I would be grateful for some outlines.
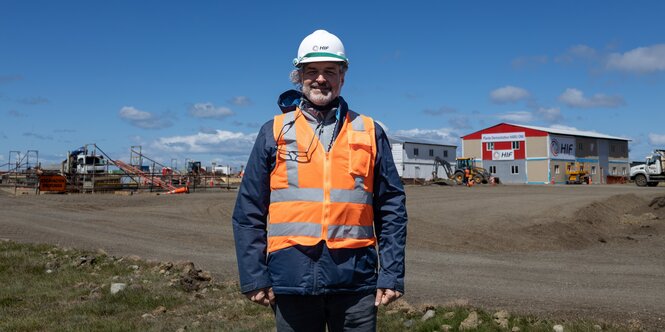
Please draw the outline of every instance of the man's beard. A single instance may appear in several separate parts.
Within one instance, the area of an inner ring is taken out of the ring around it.
[[[309,86],[303,86],[302,91],[305,97],[314,104],[319,106],[323,106],[327,105],[333,101],[337,97],[333,93],[332,89],[327,86],[323,86],[321,90],[316,84],[313,89],[311,85]]]

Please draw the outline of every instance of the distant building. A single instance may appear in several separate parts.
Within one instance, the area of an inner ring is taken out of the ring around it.
[[[502,123],[480,130],[462,137],[462,156],[474,158],[493,175],[498,176],[503,183],[520,183],[539,184],[555,182],[556,183],[566,183],[566,167],[572,163],[576,162],[589,172],[593,183],[607,183],[608,178],[628,177],[630,169],[630,162],[628,158],[628,139],[586,131],[550,128]]]
[[[397,169],[400,176],[405,179],[421,179],[428,180],[432,179],[432,174],[434,170],[434,161],[437,156],[442,159],[449,161],[451,164],[455,164],[457,146],[443,144],[429,140],[392,135],[388,137],[392,147],[392,154]]]

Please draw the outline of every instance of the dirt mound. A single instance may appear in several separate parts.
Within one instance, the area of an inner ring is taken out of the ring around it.
[[[471,222],[457,224],[441,222],[432,219],[412,220],[420,226],[410,236],[417,238],[415,246],[437,251],[481,252],[520,252],[576,250],[608,244],[629,244],[634,242],[651,240],[665,234],[665,208],[660,208],[659,204],[665,205],[665,197],[654,199],[653,205],[651,197],[644,197],[633,194],[621,194],[608,197],[582,205],[574,203],[553,207],[543,207],[538,214],[513,214],[504,221],[495,215],[492,222],[470,224]],[[571,211],[571,213],[561,213],[558,209]]]
[[[540,244],[533,247],[550,250],[565,249],[569,250],[582,249],[594,245],[600,245],[608,243],[627,243],[648,240],[659,235],[665,234],[665,209],[660,209],[657,197],[654,204],[650,204],[650,200],[631,194],[623,194],[610,197],[604,200],[594,202],[576,211],[574,217],[551,221],[526,227],[524,230],[526,234],[540,240]]]

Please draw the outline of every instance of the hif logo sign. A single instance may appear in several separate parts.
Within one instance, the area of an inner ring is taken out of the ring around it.
[[[514,151],[512,150],[496,150],[493,152],[492,159],[495,160],[514,160],[515,156],[514,155]]]
[[[574,142],[565,139],[557,138],[552,138],[550,148],[552,156],[555,157],[571,156],[574,157]]]

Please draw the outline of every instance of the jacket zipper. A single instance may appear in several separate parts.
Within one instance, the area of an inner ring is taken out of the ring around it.
[[[324,192],[323,212],[322,229],[322,236],[327,242],[328,238],[327,235],[330,216],[330,192],[331,188],[330,159],[329,152],[325,152],[324,167],[324,182],[323,186]]]

